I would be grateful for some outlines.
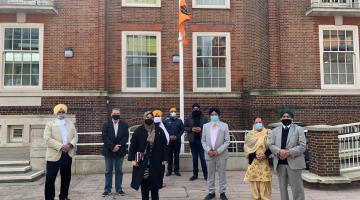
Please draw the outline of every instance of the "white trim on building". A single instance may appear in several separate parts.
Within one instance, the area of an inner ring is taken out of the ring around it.
[[[128,1],[130,0],[122,0],[122,6],[125,7],[161,7],[161,0],[156,0],[156,2],[154,3],[138,2],[136,2],[132,3]],[[133,1],[135,0],[131,0]],[[145,0],[141,0],[143,1]]]
[[[224,0],[224,4],[214,4],[210,2],[212,2],[214,2],[214,0],[206,0],[209,1],[209,3],[205,4],[205,3],[198,2],[201,0],[193,0],[192,5],[193,8],[197,8],[214,9],[230,9],[230,0]]]

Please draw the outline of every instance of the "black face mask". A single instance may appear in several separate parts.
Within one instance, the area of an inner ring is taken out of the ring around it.
[[[112,119],[115,120],[119,120],[120,119],[120,115],[112,115]]]
[[[292,122],[292,120],[290,119],[282,119],[281,121],[284,126],[289,126]]]
[[[192,112],[192,115],[195,117],[199,117],[201,115],[201,111],[197,110],[196,110]]]
[[[152,125],[154,123],[153,119],[146,119],[145,122],[146,125]]]

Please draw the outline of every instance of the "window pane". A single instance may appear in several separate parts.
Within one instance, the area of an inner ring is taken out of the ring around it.
[[[13,28],[5,28],[5,39],[12,40],[13,38]]]
[[[14,28],[14,32],[13,35],[14,33],[13,38],[16,39],[21,40],[21,28]]]
[[[149,81],[150,81],[149,78],[142,78],[141,81],[141,87],[143,87],[148,88],[150,84]]]
[[[331,74],[331,83],[334,84],[338,84],[339,83],[338,78],[338,74]]]
[[[27,40],[30,39],[30,29],[28,28],[23,28],[22,31],[22,38],[23,40]]]
[[[134,77],[134,71],[133,67],[129,67],[128,65],[127,70],[127,77],[129,78],[130,77]]]
[[[134,87],[141,87],[141,78],[134,78]]]
[[[39,29],[38,28],[35,28],[31,29],[31,39],[39,39]]]
[[[217,68],[212,68],[212,77],[215,78],[219,77],[219,69]]]
[[[346,67],[346,72],[349,73],[353,73],[353,64],[347,64]]]
[[[39,64],[32,64],[31,69],[31,74],[39,74]]]
[[[31,75],[31,85],[35,86],[39,85],[39,75]]]
[[[196,0],[198,5],[225,5],[225,0]]]
[[[135,72],[135,76],[133,77],[140,78],[141,76],[141,67],[134,67]]]
[[[19,62],[23,61],[22,55],[24,54],[20,53],[14,53],[14,61],[19,61]]]
[[[127,87],[134,87],[134,79],[132,78],[127,78]]]
[[[330,74],[325,74],[324,77],[324,84],[331,84],[330,79]]]
[[[142,71],[141,77],[149,77],[150,76],[150,72],[148,67],[144,67],[143,66]]]
[[[14,77],[13,81],[13,85],[20,86],[21,86],[22,82],[21,79],[21,75],[15,75],[12,77]]]
[[[156,4],[156,1],[158,0],[126,0],[127,3],[140,4]]]
[[[21,60],[25,61],[29,61],[30,62],[32,58],[32,54],[30,53],[23,53],[23,59]]]
[[[208,68],[204,68],[204,77],[211,77],[211,69],[209,66]]]
[[[23,75],[22,78],[22,85],[30,85],[30,75]]]
[[[22,40],[22,50],[30,50],[30,40]]]
[[[226,76],[225,68],[219,68],[219,77],[225,78]]]
[[[4,43],[4,49],[7,50],[12,50],[12,40],[5,40]]]
[[[150,77],[155,78],[157,77],[157,69],[155,68],[150,68]]]
[[[23,64],[23,74],[30,74],[30,64]]]
[[[31,50],[39,50],[39,40],[31,40]]]
[[[197,77],[203,77],[204,76],[204,72],[203,68],[197,68]]]
[[[204,83],[203,78],[197,78],[197,87],[204,87]]]
[[[6,53],[5,57],[5,61],[14,61],[14,54],[12,53]]]
[[[4,85],[7,86],[12,86],[12,75],[5,75],[4,78]]]
[[[338,51],[338,37],[337,32],[336,30],[332,30],[331,33],[331,50],[334,51]]]
[[[352,74],[347,74],[347,84],[354,84],[354,75]]]
[[[210,88],[211,86],[211,78],[204,78],[204,87],[206,87]]]
[[[197,67],[204,67],[204,58],[197,58]]]
[[[339,74],[339,84],[346,84],[346,74]]]
[[[39,53],[33,53],[32,56],[32,61],[40,61],[39,57]]]
[[[219,81],[219,87],[226,87],[226,79],[224,78],[220,78]]]
[[[5,63],[5,74],[12,74],[13,72],[13,67],[12,63]]]
[[[150,87],[156,88],[157,86],[157,78],[156,77],[154,78],[150,78]]]
[[[217,78],[212,78],[212,87],[217,88],[219,87],[219,79]]]
[[[22,65],[18,63],[15,63],[14,66],[14,72],[15,70],[14,74],[22,74]]]
[[[21,50],[21,40],[13,40],[13,50]]]

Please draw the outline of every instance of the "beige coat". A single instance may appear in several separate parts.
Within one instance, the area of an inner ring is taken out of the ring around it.
[[[60,158],[62,153],[61,148],[63,144],[60,128],[60,124],[61,124],[60,120],[56,119],[53,119],[47,123],[44,132],[44,138],[46,141],[46,147],[47,145],[46,154],[46,160],[49,161],[58,161]],[[67,119],[65,119],[66,126],[67,130],[67,137],[68,143],[72,144],[74,148],[71,149],[68,153],[70,157],[74,156],[77,142],[78,142],[78,137],[77,132],[75,126],[73,122]]]

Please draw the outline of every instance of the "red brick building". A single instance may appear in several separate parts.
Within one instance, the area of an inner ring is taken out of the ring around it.
[[[53,106],[60,102],[68,105],[70,113],[75,115],[79,132],[98,132],[112,107],[121,107],[122,117],[132,125],[139,125],[144,111],[159,108],[166,112],[172,106],[179,106],[179,84],[178,63],[173,63],[172,56],[178,54],[177,36],[178,0],[42,0],[38,1],[12,0],[0,0],[0,110],[1,118],[0,145],[6,146],[17,141],[13,129],[29,130],[27,121],[15,123],[6,120],[6,115],[27,116],[51,115]],[[359,41],[360,5],[357,0],[250,0],[193,0],[187,3],[193,19],[186,25],[189,44],[185,46],[184,76],[185,80],[185,116],[189,115],[191,106],[195,102],[200,103],[204,112],[211,106],[219,106],[223,114],[222,118],[234,129],[250,129],[254,116],[262,116],[267,124],[278,120],[278,111],[286,105],[296,111],[296,120],[307,124],[338,124],[359,121],[360,89]],[[83,141],[99,142],[99,138],[82,138]]]

